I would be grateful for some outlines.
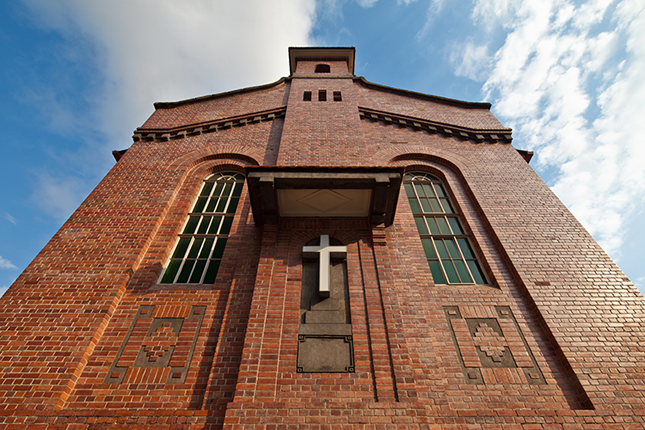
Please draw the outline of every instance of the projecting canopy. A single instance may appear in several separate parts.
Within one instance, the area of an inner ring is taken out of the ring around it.
[[[323,168],[309,167],[248,167],[247,172],[247,179],[255,223],[259,225],[277,222],[280,217],[367,217],[373,226],[383,223],[387,226],[393,223],[403,170],[402,168],[339,168],[329,167]]]

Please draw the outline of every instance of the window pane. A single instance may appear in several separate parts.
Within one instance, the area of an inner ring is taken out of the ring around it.
[[[413,214],[417,214],[422,213],[418,202],[416,198],[410,198],[409,201],[410,206]]]
[[[455,266],[460,279],[461,284],[462,283],[472,283],[472,280],[464,263],[462,260],[454,260],[453,262]]]
[[[203,243],[203,239],[199,238],[198,238],[196,239],[195,239],[188,254],[187,258],[189,258],[193,259],[197,257],[198,253],[201,248],[201,244]]]
[[[457,240],[462,253],[466,259],[476,258],[475,257],[470,246],[468,242],[465,238],[458,238]]]
[[[214,258],[222,258],[223,253],[227,240],[228,239],[223,238],[222,239],[218,239],[212,256]]]
[[[179,283],[185,283],[188,281],[191,271],[192,268],[195,262],[195,260],[186,260],[179,276],[176,282]]]
[[[441,184],[434,183],[434,188],[437,194],[437,196],[442,197],[446,197],[446,195]]]
[[[425,254],[428,259],[435,259],[437,258],[436,253],[432,244],[432,241],[429,239],[422,239],[422,244],[424,248]]]
[[[421,197],[425,197],[425,193],[424,193],[422,184],[415,183],[414,186],[418,196]]]
[[[214,184],[212,182],[209,182],[205,183],[203,188],[200,194],[200,196],[209,196]]]
[[[234,214],[236,210],[238,203],[239,199],[234,197],[232,198],[231,198],[230,202],[226,211],[226,213],[230,214]]]
[[[191,283],[200,283],[204,268],[206,264],[207,260],[198,260],[195,265],[195,267],[189,281]]]
[[[463,234],[463,231],[457,218],[455,217],[449,217],[447,218],[453,233],[458,235],[459,234]]]
[[[197,231],[197,234],[205,234],[207,231],[212,217],[208,216],[203,216],[201,222]]]
[[[221,216],[214,216],[211,223],[209,230],[208,229],[208,234],[217,234],[223,217]]]
[[[234,185],[233,196],[235,197],[239,197],[241,194],[243,188],[243,184],[241,183],[237,183]]]
[[[412,185],[408,183],[404,183],[404,188],[406,192],[407,197],[416,197],[412,188]]]
[[[211,260],[207,269],[206,274],[203,281],[204,284],[210,284],[214,283],[218,270],[220,264],[220,260]]]
[[[448,250],[451,258],[456,259],[461,259],[461,256],[458,250],[454,241],[454,240],[451,239],[447,239],[443,241],[445,243]]]
[[[434,243],[437,250],[441,259],[447,259],[450,257],[449,256],[443,241],[440,239],[434,239]]]
[[[233,184],[229,183],[227,183],[224,185],[224,189],[222,193],[222,197],[226,197],[228,198],[230,196],[232,187]]]
[[[459,279],[455,270],[450,260],[443,260],[442,263],[444,269],[448,278],[449,283],[459,283]]]
[[[206,238],[201,251],[199,255],[199,258],[209,258],[210,253],[213,246],[214,240],[213,238]]]
[[[202,212],[208,200],[206,197],[199,197],[197,201],[194,208],[193,207],[193,212]]]
[[[430,204],[426,198],[421,198],[419,199],[423,209],[424,214],[425,213],[430,213],[434,211],[431,208]]]
[[[215,188],[214,193],[213,191],[212,196],[216,199],[220,196],[223,188],[223,184],[222,183],[218,183]]]
[[[448,199],[444,198],[441,199],[441,203],[443,208],[443,212],[448,213],[454,213],[454,211]]]
[[[431,216],[429,216],[425,218],[430,230],[430,234],[439,234],[440,232],[438,227],[436,221],[435,217]]]
[[[478,284],[486,284],[486,281],[483,273],[477,261],[475,260],[468,260],[467,263],[473,276],[475,279],[475,283]]]
[[[161,281],[161,283],[173,283],[174,279],[179,268],[181,264],[181,260],[172,260],[169,264],[167,269]]]
[[[440,230],[441,234],[447,235],[451,234],[451,232],[449,228],[445,218],[443,217],[437,217],[436,220]]]
[[[415,221],[417,226],[417,228],[420,234],[428,234],[428,231],[423,218],[421,217],[415,217]]]
[[[446,282],[438,261],[436,260],[429,260],[428,262],[432,275],[435,284],[446,284]]]
[[[215,212],[224,212],[224,211],[226,207],[226,203],[228,202],[228,198],[224,196],[219,199]]]
[[[181,238],[178,243],[177,247],[172,257],[172,258],[176,258],[180,259],[183,258],[190,243],[191,239],[192,238]]]
[[[207,207],[206,208],[205,212],[214,212],[215,210],[215,206],[218,200],[218,199],[214,197],[210,199],[210,200]]]
[[[185,234],[193,234],[201,217],[197,216],[192,216],[194,217],[190,217],[185,228],[183,232]]]
[[[435,197],[432,189],[430,185],[431,184],[423,184],[424,193],[429,197]]]
[[[231,226],[233,221],[233,217],[224,217],[224,218],[220,232],[220,234],[228,234],[230,231]]]
[[[438,202],[437,199],[433,198],[429,199],[431,206],[431,212],[438,213],[442,213],[443,211]]]

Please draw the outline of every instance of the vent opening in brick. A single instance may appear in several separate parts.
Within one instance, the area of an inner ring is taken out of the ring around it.
[[[330,73],[330,65],[326,64],[318,64],[315,69],[315,73]]]

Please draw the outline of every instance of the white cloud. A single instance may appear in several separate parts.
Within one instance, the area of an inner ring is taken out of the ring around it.
[[[259,0],[223,1],[195,0],[188,3],[169,0],[115,0],[107,2],[93,2],[82,0],[24,0],[39,26],[62,34],[66,42],[53,54],[72,59],[76,56],[81,64],[93,63],[96,76],[90,93],[85,95],[90,112],[88,113],[60,102],[62,95],[50,89],[31,94],[32,99],[46,101],[52,127],[66,130],[77,128],[77,116],[81,118],[85,130],[94,133],[87,144],[100,147],[101,152],[109,155],[109,150],[125,148],[131,144],[131,132],[153,112],[153,102],[178,100],[272,82],[288,74],[287,47],[308,45],[315,12],[315,0],[288,0],[273,2]]]
[[[633,282],[636,288],[640,290],[641,292],[644,291],[645,291],[645,277],[640,277],[636,279]]]
[[[11,223],[15,225],[17,224],[17,220],[12,216],[6,212],[4,212],[4,216],[3,217]]]
[[[458,76],[464,76],[476,81],[480,80],[487,75],[491,60],[488,54],[488,49],[487,45],[477,45],[470,41],[460,45],[456,45],[451,51],[449,58],[450,63],[454,66],[455,72]]]
[[[433,25],[434,25],[438,15],[444,7],[445,0],[430,0],[428,8],[426,12],[426,21],[424,25],[420,31],[416,34],[416,38],[418,41],[422,40]],[[403,0],[406,6],[417,0]],[[400,2],[396,1],[400,4]]]
[[[642,162],[645,152],[639,137],[645,133],[645,108],[642,103],[645,98],[645,81],[641,78],[645,65],[645,14],[642,3],[624,0],[613,9],[611,0],[593,0],[578,6],[566,0],[535,2],[528,0],[478,0],[470,17],[490,32],[495,26],[506,28],[508,33],[503,44],[492,57],[492,67],[483,87],[485,94],[504,123],[514,128],[515,141],[529,149],[537,149],[537,168],[555,167],[558,171],[552,184],[555,192],[609,253],[618,258],[629,218],[638,208],[645,209],[645,168]],[[456,73],[480,80],[478,59],[484,59],[487,45],[476,46],[469,42],[461,42],[461,57],[453,63]],[[608,16],[611,20],[611,29],[600,25]]]
[[[375,5],[375,3],[379,0],[356,0],[357,4],[362,7],[365,8],[370,8]],[[409,0],[408,0],[406,1],[411,1]]]
[[[509,25],[514,21],[509,18],[514,16],[521,4],[521,0],[479,0],[475,2],[471,15],[471,19],[476,23],[490,30],[495,23],[500,22],[504,25]]]
[[[282,1],[277,3],[262,1],[195,1],[178,3],[170,0],[90,2],[79,0],[52,2],[41,0],[27,0],[34,10],[55,29],[71,36],[77,33],[92,41],[100,55],[98,62],[108,81],[99,101],[105,129],[113,129],[116,124],[129,124],[128,133],[152,111],[152,102],[181,99],[273,81],[288,73],[286,47],[306,45],[313,18],[315,5],[313,1]]]
[[[17,267],[8,260],[0,256],[0,269],[17,269]]]
[[[85,194],[85,188],[86,186],[82,180],[69,176],[54,176],[48,173],[39,173],[37,176],[37,182],[34,193],[29,197],[38,207],[46,213],[58,219],[64,220],[71,215],[81,202]]]
[[[126,148],[131,144],[132,131],[143,123],[153,111],[153,102],[178,100],[272,82],[288,74],[288,46],[307,46],[315,12],[315,0],[287,0],[276,2],[257,0],[224,1],[196,0],[189,2],[178,2],[170,0],[116,0],[105,2],[78,0],[23,0],[35,23],[47,31],[56,31],[64,40],[51,55],[67,61],[57,73],[61,80],[23,88],[23,99],[39,107],[50,130],[67,138],[81,139],[85,145],[72,148],[45,148],[44,152],[67,170],[65,174],[38,173],[36,187],[31,197],[43,211],[61,220],[70,215],[96,180],[102,176],[113,162],[109,154],[111,150]],[[70,99],[68,92],[77,88],[65,80],[65,68],[75,64],[83,64],[83,74],[94,73],[86,94],[75,94],[79,99]]]

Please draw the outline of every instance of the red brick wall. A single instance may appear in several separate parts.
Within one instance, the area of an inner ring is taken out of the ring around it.
[[[23,273],[0,301],[0,428],[221,428],[343,425],[376,429],[393,425],[412,428],[634,428],[643,428],[643,298],[509,143],[477,143],[398,123],[360,119],[358,107],[485,131],[503,129],[485,106],[457,105],[378,88],[349,78],[345,62],[332,62],[332,74],[318,80],[314,61],[300,63],[295,78],[255,90],[159,108],[146,123],[145,128],[164,129],[286,107],[286,115],[191,135],[136,142]],[[242,171],[249,165],[399,166],[428,172],[444,180],[490,281],[490,285],[456,286],[434,285],[407,200],[401,193],[393,226],[371,226],[363,219],[283,219],[278,225],[255,226],[245,187],[216,282],[212,285],[162,285],[157,283],[204,178],[218,170]],[[355,363],[354,373],[296,373],[303,244],[325,233],[347,245],[347,268]],[[477,353],[476,345],[495,349],[502,345],[511,350],[515,365],[493,365]],[[318,89],[327,89],[327,102],[317,102]],[[333,102],[333,91],[342,91],[343,102]],[[313,91],[310,103],[301,99],[304,90]],[[167,365],[163,361],[172,347],[174,351]]]
[[[278,160],[278,165],[305,165],[309,166],[324,165],[360,165],[364,163],[364,145],[353,82],[350,76],[344,79],[334,75],[348,74],[346,62],[332,62],[332,73],[312,73],[318,61],[299,63],[298,68],[304,70],[299,78],[294,77],[291,84],[287,111]],[[333,100],[333,91],[340,91],[343,99],[339,102]],[[304,91],[312,91],[312,101],[303,101]],[[319,90],[326,90],[327,101],[319,101]]]
[[[233,91],[231,95],[216,95],[209,97],[200,97],[196,102],[159,107],[143,125],[142,128],[170,128],[205,122],[263,111],[286,105],[286,96],[288,89],[288,83],[277,82],[277,85],[254,91]]]

